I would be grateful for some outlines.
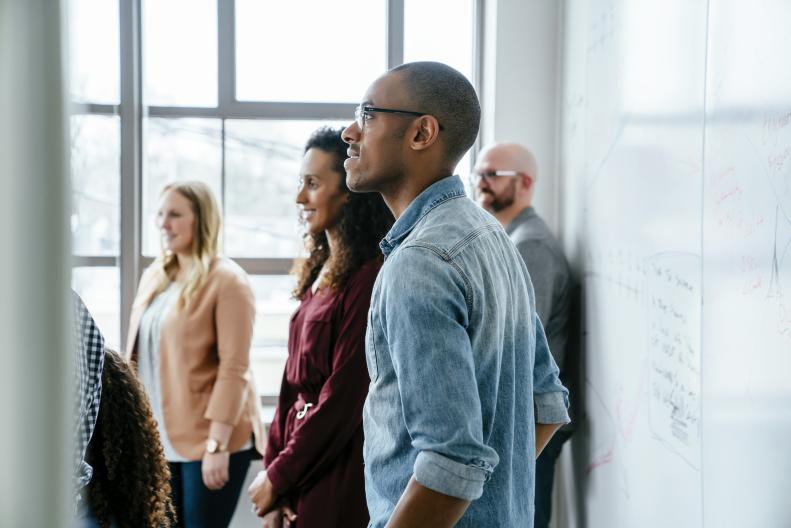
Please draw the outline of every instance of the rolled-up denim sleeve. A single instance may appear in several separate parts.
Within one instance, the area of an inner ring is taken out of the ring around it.
[[[483,421],[471,344],[466,329],[468,322],[465,283],[457,270],[429,249],[411,247],[402,249],[390,264],[395,273],[390,273],[385,321],[393,366],[396,374],[405,423],[413,448],[418,452],[413,474],[420,484],[440,493],[470,501],[481,497],[485,483],[499,461],[497,453],[483,442]]]
[[[460,463],[439,454],[428,451],[421,451],[418,455],[414,467],[415,479],[423,486],[445,494],[469,501],[477,499],[482,495],[484,483],[488,480],[492,470]]]
[[[546,336],[540,318],[536,315],[534,319],[536,330],[535,362],[533,371],[534,381],[535,422],[542,424],[564,424],[570,422],[568,411],[569,404],[568,391],[561,383],[559,377],[559,370],[550,352]]]

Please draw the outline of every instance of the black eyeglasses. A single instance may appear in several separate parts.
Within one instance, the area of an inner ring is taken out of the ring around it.
[[[365,122],[367,121],[371,114],[377,112],[382,113],[399,114],[420,117],[427,114],[426,113],[404,110],[382,108],[370,106],[360,105],[355,108],[355,120],[360,130],[364,129]],[[439,123],[439,130],[444,130],[444,127]]]

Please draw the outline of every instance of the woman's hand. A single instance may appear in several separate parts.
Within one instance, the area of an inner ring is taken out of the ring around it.
[[[270,511],[274,507],[276,498],[273,486],[267,477],[266,471],[260,471],[248,489],[247,492],[253,503],[253,511],[257,516],[262,517]]]
[[[287,504],[274,509],[268,513],[264,515],[263,520],[262,528],[290,528],[296,519],[296,515],[292,509]]]
[[[284,524],[284,519],[282,511],[280,508],[276,508],[263,516],[262,528],[283,528]]]
[[[203,481],[207,488],[211,490],[218,490],[225,486],[229,479],[229,473],[228,471],[230,454],[226,451],[212,454],[207,452],[203,456],[201,469]]]

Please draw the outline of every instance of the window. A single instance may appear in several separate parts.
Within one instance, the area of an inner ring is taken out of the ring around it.
[[[339,127],[348,123],[342,121],[290,120],[230,120],[226,122],[225,147],[226,173],[225,194],[225,250],[231,257],[266,258],[292,258],[302,252],[302,242],[297,220],[297,210],[295,203],[299,169],[303,154],[304,143],[312,132],[321,126]]]
[[[72,96],[73,252],[73,288],[82,295],[113,348],[122,344],[139,274],[161,250],[154,219],[161,189],[168,182],[195,178],[209,184],[222,206],[224,251],[249,273],[258,306],[251,362],[258,388],[270,401],[278,393],[285,361],[289,318],[297,304],[291,297],[295,279],[288,275],[295,257],[301,255],[302,243],[294,200],[303,146],[310,133],[321,125],[344,126],[351,121],[356,104],[373,78],[404,60],[438,60],[449,63],[474,80],[475,13],[481,0],[349,0],[342,5],[322,0],[267,2],[250,0],[69,0],[70,15]],[[432,36],[444,33],[448,38],[425,40],[429,22]],[[469,172],[469,154],[458,167],[461,174]]]
[[[142,228],[144,255],[149,256],[157,256],[160,251],[159,234],[154,222],[159,203],[160,192],[166,184],[176,181],[193,180],[202,181],[208,185],[217,199],[222,203],[221,180],[222,165],[221,134],[222,121],[218,119],[186,118],[149,118],[144,123],[144,158],[142,196],[143,223]]]
[[[298,306],[298,301],[291,298],[291,292],[296,284],[295,278],[287,275],[256,275],[251,277],[251,284],[256,300],[256,319],[252,347],[251,362],[255,381],[258,391],[267,394],[277,394],[280,386],[287,350],[287,331],[291,315]]]
[[[445,63],[463,73],[476,86],[474,54],[476,38],[476,0],[433,0],[429,1],[411,0],[404,0],[404,62],[425,61],[436,61]],[[455,172],[462,177],[468,196],[472,196],[469,186],[469,175],[472,169],[472,159],[470,151],[459,162]]]
[[[120,101],[120,78],[119,3],[102,0],[69,0],[71,73],[71,97],[75,104],[75,112],[71,119],[72,210],[71,215],[72,249],[75,267],[72,272],[72,288],[83,298],[103,332],[108,346],[120,350],[121,336],[120,269],[117,262],[121,249],[120,224],[120,150],[121,121],[117,115],[117,106]]]
[[[258,0],[236,0],[237,95],[240,100],[263,101],[341,102],[358,103],[369,83],[387,68],[387,33],[386,2],[382,0],[349,0],[342,2],[329,2],[325,0],[292,0],[288,2],[262,2]],[[349,49],[354,41],[364,45]]]
[[[425,60],[443,62],[463,73],[475,85],[474,74],[475,0],[404,0],[404,62],[425,61]]]
[[[80,296],[90,311],[95,321],[105,338],[105,346],[117,351],[121,350],[122,337],[120,333],[120,275],[118,267],[76,267],[72,269],[72,287]]]
[[[116,104],[120,101],[119,3],[105,0],[69,0],[69,12],[70,30],[69,34],[71,66],[70,71],[72,100],[83,103],[108,104]]]
[[[213,107],[217,105],[217,27],[218,13],[216,0],[144,0],[142,8],[143,17],[142,30],[143,36],[144,100],[147,105],[171,106]]]
[[[73,176],[73,188],[71,221],[73,254],[83,256],[118,256],[120,251],[119,217],[120,213],[120,120],[115,116],[89,115],[78,115],[71,118],[71,141],[72,145],[71,164]]]

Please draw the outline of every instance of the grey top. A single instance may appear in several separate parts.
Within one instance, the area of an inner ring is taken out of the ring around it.
[[[516,246],[526,265],[535,291],[536,310],[544,327],[551,353],[560,370],[560,376],[563,383],[571,392],[569,371],[570,365],[566,365],[566,355],[570,331],[573,288],[574,284],[570,268],[560,244],[541,217],[537,215],[533,207],[528,207],[518,214],[506,228],[507,233]],[[569,398],[575,399],[572,393]]]
[[[165,319],[174,306],[178,296],[179,288],[174,281],[162,292],[154,298],[141,316],[140,327],[138,339],[138,368],[139,376],[149,398],[166,460],[173,462],[185,462],[190,461],[177,453],[171,445],[165,428],[162,407],[162,396],[160,382],[160,338],[162,326]]]

